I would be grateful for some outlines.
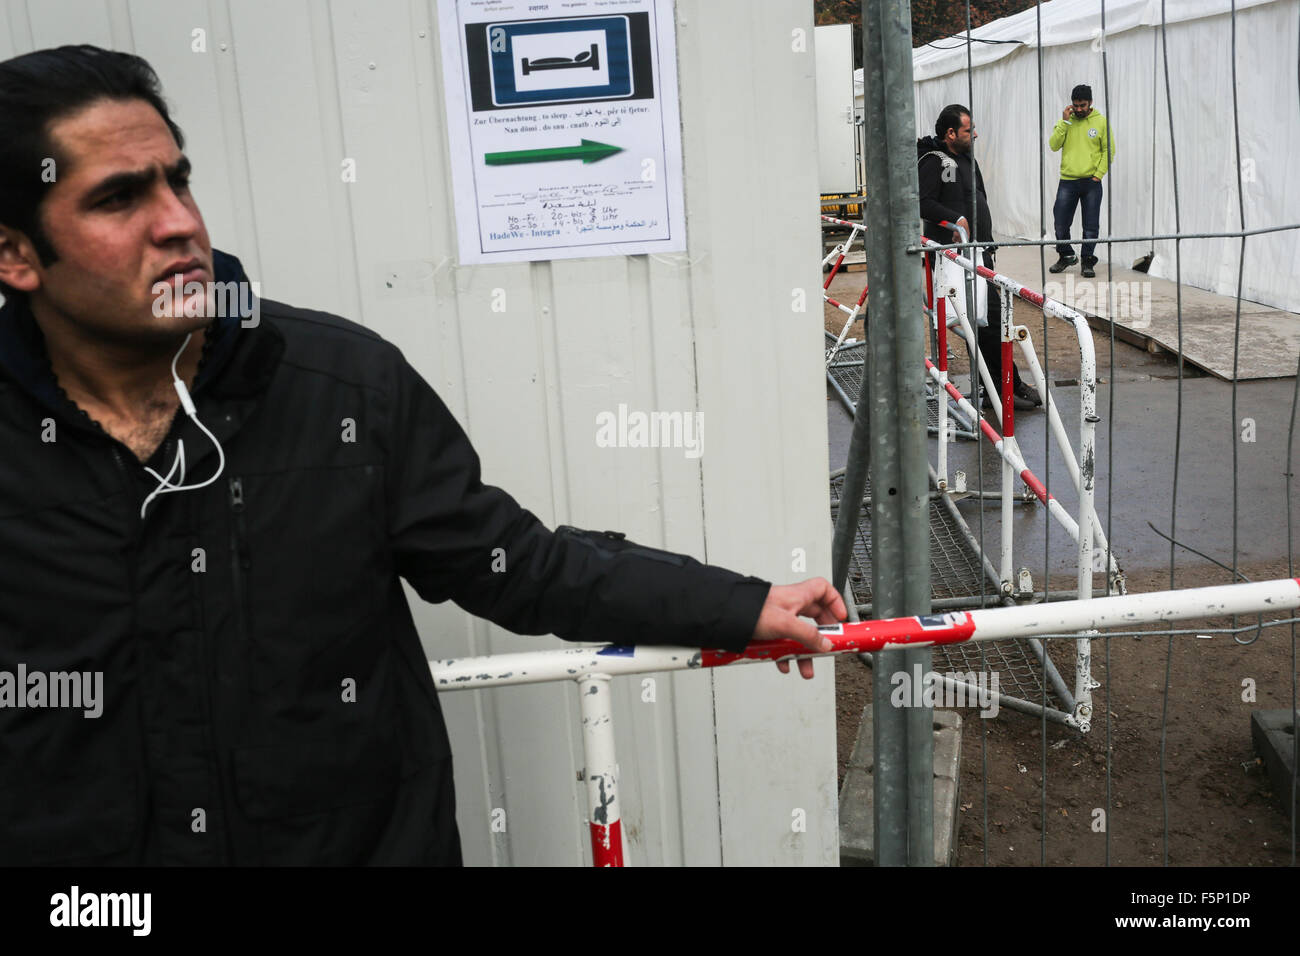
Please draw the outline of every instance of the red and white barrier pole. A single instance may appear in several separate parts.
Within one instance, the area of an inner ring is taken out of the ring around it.
[[[937,348],[939,353],[938,380],[940,391],[937,397],[939,417],[938,472],[939,490],[946,491],[948,487],[948,477],[947,464],[949,439],[948,424],[948,404],[945,392],[948,387],[946,304],[946,297],[939,297],[936,302],[937,340]]]
[[[1275,612],[1284,613],[1300,608],[1300,578],[1132,594],[839,624],[818,629],[833,643],[829,654],[899,649],[966,642],[1025,638],[1050,634],[1071,635],[1079,631],[1112,628],[1130,630],[1141,624]],[[582,681],[590,674],[618,675],[693,669],[819,656],[794,640],[752,642],[743,652],[660,646],[579,647],[472,658],[430,661],[434,682],[440,691],[564,680]],[[612,748],[601,764],[613,767]]]
[[[819,216],[823,222],[844,226],[857,228],[865,230],[865,224],[861,222],[856,222],[844,220],[824,215]]]
[[[428,662],[436,688],[443,691],[568,680],[578,682],[583,724],[584,757],[594,863],[599,866],[622,866],[623,856],[609,687],[611,676],[737,665],[818,656],[794,640],[753,642],[742,652],[660,646],[624,647],[583,647]],[[833,646],[827,654],[854,653],[1059,634],[1106,628],[1132,629],[1139,624],[1257,613],[1262,611],[1285,612],[1300,608],[1300,579],[1291,578],[1261,582],[1117,596],[840,624],[818,628]],[[1085,733],[1090,729],[1090,714],[1076,712],[1071,722]]]
[[[824,300],[847,314],[848,316],[833,346],[827,351],[826,362],[828,368],[845,340],[848,332],[856,320],[869,292],[865,284],[856,305],[851,309],[823,292]]]
[[[822,214],[821,221],[851,228],[850,236],[823,259],[823,267],[833,258],[837,258],[823,285],[823,299],[849,316],[835,343],[826,353],[826,363],[828,368],[841,347],[860,310],[869,292],[865,283],[856,305],[852,309],[829,296],[827,290],[859,232],[865,232],[865,223],[847,221],[828,216]]]
[[[1027,466],[1020,451],[1016,445],[1007,442],[987,420],[975,413],[973,405],[950,383],[941,383],[951,397],[958,403],[959,407],[977,421],[981,432],[1002,458],[1010,463],[1021,479],[1048,509],[1049,513],[1068,531],[1076,542],[1079,532],[1079,525]],[[939,382],[939,370],[927,359],[927,369],[932,378]]]
[[[594,865],[598,867],[620,867],[624,865],[620,807],[617,797],[617,773],[610,693],[610,678],[608,674],[590,673],[578,680],[585,767],[583,771],[588,797],[588,816]]]
[[[825,301],[850,316],[849,325],[851,325],[862,305],[865,301],[868,291],[867,287],[864,286],[856,305],[852,308],[827,295],[824,296]]]
[[[932,264],[930,255],[923,253],[922,258],[925,282],[925,302],[928,314],[934,307]]]
[[[838,253],[838,256],[824,283],[823,290],[828,289],[858,233],[862,230],[862,226],[854,225],[850,236],[842,243],[838,245],[823,261],[823,265]]]
[[[999,316],[1001,361],[1000,401],[1003,409],[1002,430],[1004,441],[1019,460],[1024,462],[1015,437],[1015,419],[1013,390],[1014,370],[1010,332],[1013,305],[1010,296],[999,295],[1000,312]],[[1017,469],[1012,465],[1011,456],[1003,456],[1001,475],[1001,525],[1000,529],[1001,549],[999,572],[1003,594],[1012,593],[1014,572],[1013,538],[1015,524],[1013,519],[1015,478]]]
[[[1134,625],[1209,617],[1225,617],[1270,611],[1285,612],[1300,608],[1300,579],[1288,578],[1269,581],[1125,595],[840,624],[818,629],[836,645],[830,653],[876,651],[1028,637],[1112,628],[1132,629]],[[813,656],[795,640],[752,643],[743,654],[721,651],[704,651],[701,666],[723,666],[743,660],[777,660]]]

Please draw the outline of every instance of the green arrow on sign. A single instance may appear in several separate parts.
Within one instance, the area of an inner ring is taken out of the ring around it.
[[[502,165],[580,159],[585,163],[592,163],[622,151],[623,148],[588,140],[582,138],[580,146],[520,150],[485,154],[486,165]]]

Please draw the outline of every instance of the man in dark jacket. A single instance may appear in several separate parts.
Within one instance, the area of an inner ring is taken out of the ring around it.
[[[968,241],[992,241],[991,216],[981,170],[972,155],[973,142],[977,135],[969,111],[963,106],[954,104],[943,108],[935,124],[935,136],[920,138],[917,143],[920,210],[926,238],[942,243],[961,241],[959,232],[938,226],[941,221],[951,222],[965,229]],[[1001,382],[1000,291],[991,281],[988,285],[987,325],[979,326],[973,313],[967,317],[976,329],[979,349],[995,383]],[[1027,409],[1042,404],[1036,389],[1022,380],[1013,364],[1013,395],[1016,408]],[[994,269],[993,249],[984,249],[983,265]]]
[[[475,451],[447,408],[394,347],[363,327],[330,315],[253,299],[238,260],[213,250],[188,183],[189,164],[148,64],[134,56],[81,47],[39,52],[0,64],[0,265],[0,583],[0,863],[213,864],[459,863],[449,747],[435,689],[401,585],[403,578],[428,602],[453,601],[512,630],[593,642],[684,644],[740,650],[752,639],[791,637],[816,650],[828,643],[801,614],[827,624],[844,616],[843,603],[823,579],[781,587],[602,533],[547,528],[503,491],[482,483]]]

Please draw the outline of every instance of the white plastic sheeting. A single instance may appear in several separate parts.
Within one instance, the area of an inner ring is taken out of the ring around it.
[[[1101,36],[1102,0],[1053,0],[1041,6],[1041,47],[1047,48],[1099,40]],[[970,56],[971,65],[977,67],[996,62],[1024,47],[1034,48],[1039,42],[1039,13],[1034,7],[1018,14],[997,20],[972,31],[971,36],[979,41],[973,45]],[[919,81],[941,77],[956,71],[964,71],[967,65],[967,52],[964,37],[936,41],[916,50],[913,58],[914,80]],[[1105,36],[1109,39],[1134,28],[1156,26],[1162,22],[1161,0],[1108,0],[1105,4]],[[1164,22],[1168,24],[1187,22],[1230,12],[1233,0],[1175,0],[1164,3]],[[1237,11],[1275,1],[1271,0],[1236,0]]]
[[[1102,0],[1056,0],[1041,5],[1042,97],[1040,117],[1037,35],[1039,12],[1032,9],[973,30],[972,38],[1019,41],[971,44],[972,72],[967,79],[965,42],[956,37],[914,51],[917,134],[928,134],[942,106],[955,102],[970,106],[977,131],[976,153],[984,173],[996,233],[1024,238],[1051,237],[1060,155],[1047,149],[1047,140],[1076,83],[1092,85],[1095,106],[1110,119],[1117,153],[1105,183],[1101,235],[1134,235],[1228,231],[1241,228],[1237,193],[1231,74],[1230,0],[1171,0],[1165,4],[1166,35],[1162,44],[1160,0],[1106,0],[1106,32],[1101,36]],[[1246,229],[1300,222],[1300,185],[1290,171],[1300,151],[1300,90],[1296,89],[1300,0],[1237,0],[1237,102]],[[1300,312],[1300,235],[1293,231],[1248,238],[1242,295],[1244,299]],[[1240,239],[1224,238],[1180,242],[1182,282],[1226,295],[1236,295]],[[1115,244],[1114,262],[1126,266],[1154,248],[1151,276],[1176,278],[1174,240]],[[1167,46],[1169,89],[1166,97],[1163,46]],[[1173,167],[1176,152],[1178,181],[1176,209]],[[1102,50],[1106,51],[1107,89],[1103,82]],[[1073,236],[1081,234],[1078,213]],[[1096,252],[1105,262],[1106,246]]]

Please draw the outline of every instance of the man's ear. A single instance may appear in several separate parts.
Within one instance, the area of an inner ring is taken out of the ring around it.
[[[0,281],[18,291],[28,293],[36,291],[41,285],[40,277],[35,265],[39,260],[33,245],[24,233],[11,227],[0,225]]]

